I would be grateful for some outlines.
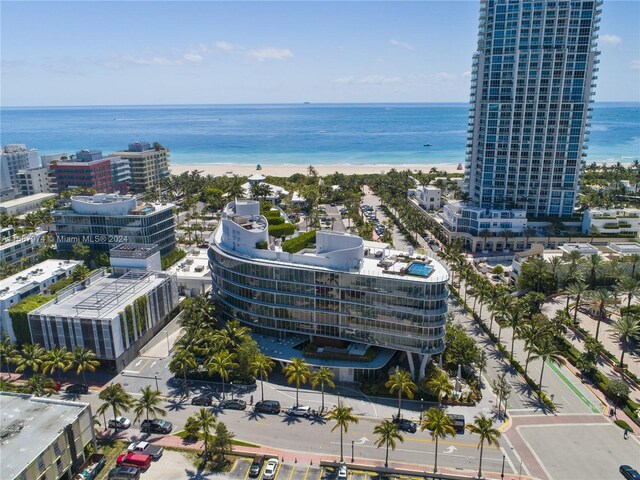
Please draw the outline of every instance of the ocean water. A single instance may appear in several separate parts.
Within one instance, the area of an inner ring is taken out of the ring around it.
[[[171,149],[171,164],[255,164],[272,165],[295,164],[311,165],[332,164],[417,164],[456,163],[464,161],[468,103],[455,104],[322,104],[83,107],[17,108],[0,108],[0,139],[2,144],[23,143],[38,149],[41,154],[65,152],[72,153],[81,149],[101,149],[105,153],[126,148],[128,143],[138,141],[158,142]],[[587,161],[627,162],[640,157],[640,103],[596,103],[594,107]]]

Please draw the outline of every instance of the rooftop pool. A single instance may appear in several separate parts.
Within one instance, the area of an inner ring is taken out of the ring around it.
[[[406,273],[417,276],[428,277],[433,271],[435,269],[431,266],[424,263],[418,262],[413,262],[407,267]]]

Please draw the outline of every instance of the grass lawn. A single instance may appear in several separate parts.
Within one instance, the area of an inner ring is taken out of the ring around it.
[[[249,447],[258,448],[261,446],[257,444],[256,444],[235,439],[233,439],[231,443],[236,446],[242,446]],[[183,439],[187,438],[187,432],[183,430],[176,433],[174,434],[179,437]],[[199,432],[198,436],[198,440],[203,440],[203,434]],[[212,434],[211,439],[216,438]]]
[[[104,468],[97,477],[96,480],[100,480],[107,479],[110,470],[115,467],[117,457],[126,450],[128,443],[122,440],[107,437],[103,439],[98,439],[99,453],[105,454],[106,460]]]

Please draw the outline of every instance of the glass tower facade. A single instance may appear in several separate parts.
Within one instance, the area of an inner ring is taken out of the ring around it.
[[[576,201],[588,137],[599,53],[596,41],[602,1],[555,1],[481,0],[478,49],[473,58],[465,185],[471,204],[482,208],[524,209],[529,216],[571,216]]]

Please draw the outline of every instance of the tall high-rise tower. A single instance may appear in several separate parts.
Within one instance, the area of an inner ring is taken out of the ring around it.
[[[572,216],[578,192],[583,158],[586,152],[599,51],[596,42],[602,1],[481,0],[478,45],[473,61],[465,184],[471,205],[489,209],[523,209],[531,216]]]

